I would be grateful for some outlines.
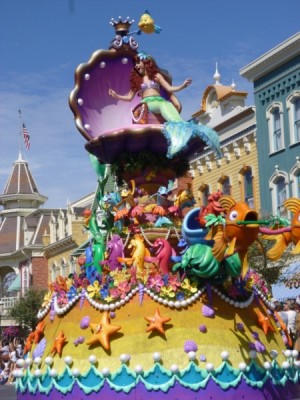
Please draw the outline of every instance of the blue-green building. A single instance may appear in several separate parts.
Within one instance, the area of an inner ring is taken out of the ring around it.
[[[284,214],[283,202],[286,198],[293,197],[300,198],[300,32],[299,32],[241,69],[240,74],[254,84],[254,96],[256,109],[258,161],[260,180],[261,211],[273,213],[273,215]]]

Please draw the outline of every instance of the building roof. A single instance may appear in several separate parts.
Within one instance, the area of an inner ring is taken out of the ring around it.
[[[244,67],[240,71],[240,75],[253,82],[264,76],[275,69],[286,63],[293,58],[300,55],[300,31],[294,35],[275,47],[264,54]]]
[[[3,192],[0,196],[0,204],[7,208],[15,208],[16,204],[18,208],[26,208],[31,207],[32,203],[32,208],[36,208],[40,205],[45,203],[48,198],[40,194],[35,181],[28,166],[28,162],[22,159],[22,156],[20,152],[18,160],[14,162],[11,173],[4,188]]]
[[[0,212],[0,257],[3,256],[7,257],[8,255],[19,251],[26,247],[39,247],[43,245],[42,236],[48,229],[51,213],[58,213],[59,210],[40,209],[39,207],[47,200],[47,197],[40,194],[34,179],[29,168],[27,161],[23,160],[20,153],[18,160],[13,163],[12,169],[3,192],[0,196],[0,204],[4,207]]]

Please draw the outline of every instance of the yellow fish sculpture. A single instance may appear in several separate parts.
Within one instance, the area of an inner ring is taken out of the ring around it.
[[[137,34],[141,34],[141,32],[143,32],[149,34],[156,33],[160,33],[162,29],[157,25],[155,24],[153,19],[148,11],[149,10],[146,10],[143,15],[142,15],[138,24],[139,30],[138,32],[137,30]]]
[[[275,245],[266,253],[267,257],[272,261],[275,261],[279,259],[287,248],[290,243],[293,243],[295,246],[291,252],[292,255],[300,254],[300,199],[296,198],[290,198],[284,201],[284,207],[289,211],[294,214],[291,222],[291,226],[278,229],[273,231],[269,230],[267,234],[262,235],[261,238],[267,240],[275,241]],[[263,231],[266,232],[266,230]]]

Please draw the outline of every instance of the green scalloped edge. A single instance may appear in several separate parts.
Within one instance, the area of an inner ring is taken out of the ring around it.
[[[128,386],[116,386],[109,378],[105,377],[92,366],[94,371],[102,380],[97,386],[89,387],[82,385],[78,379],[71,374],[68,366],[63,373],[54,378],[51,377],[51,385],[47,388],[41,385],[39,378],[34,377],[28,369],[26,383],[24,385],[22,379],[17,379],[15,386],[17,391],[23,393],[27,390],[31,393],[35,394],[38,389],[40,393],[49,394],[53,387],[60,393],[65,394],[72,391],[75,381],[82,391],[86,394],[99,391],[106,381],[111,388],[117,392],[129,393],[139,382],[142,382],[148,391],[160,391],[167,392],[177,381],[183,386],[195,391],[201,388],[205,388],[211,377],[218,386],[225,390],[231,387],[236,387],[244,377],[245,382],[252,387],[260,388],[265,384],[268,379],[271,379],[273,384],[284,386],[288,380],[296,384],[300,379],[300,371],[292,366],[290,368],[294,376],[287,375],[288,371],[283,370],[284,374],[282,379],[276,381],[270,373],[257,365],[253,359],[247,368],[248,370],[253,363],[258,370],[265,373],[264,379],[256,382],[251,380],[241,371],[234,368],[224,361],[218,368],[211,372],[199,368],[192,360],[186,368],[181,371],[174,373],[161,366],[160,362],[156,362],[153,367],[149,370],[140,374],[130,370],[125,364],[122,364],[121,369],[110,375],[113,380],[123,369],[136,380]],[[220,372],[225,364],[234,375],[238,371],[237,379],[228,383],[218,381],[213,374]],[[180,378],[185,372],[189,371],[193,366],[204,378],[200,383],[190,384]],[[146,379],[150,374],[154,372],[157,367],[171,379],[162,384],[150,384]],[[56,378],[63,377],[66,371],[73,380],[71,384],[65,387],[61,387],[56,381]],[[282,370],[274,360],[271,365],[276,365]],[[88,376],[89,371],[82,376]],[[34,379],[36,384],[31,384]]]
[[[237,370],[232,367],[227,361],[223,361],[222,364],[211,373],[211,376],[215,383],[219,386],[224,390],[228,389],[230,387],[236,387],[240,382],[242,377],[242,373],[239,371],[237,374]],[[232,374],[236,376],[236,379],[230,382],[219,382],[215,376],[216,373],[221,373],[224,367],[227,367]]]
[[[89,394],[94,391],[96,392],[100,390],[103,386],[105,381],[105,377],[100,373],[98,371],[95,367],[96,366],[92,365],[89,371],[82,375],[83,378],[87,377],[91,370],[95,373],[95,375],[102,379],[100,383],[91,387],[85,386],[83,385],[77,377],[75,379],[77,384],[80,388],[85,394]]]

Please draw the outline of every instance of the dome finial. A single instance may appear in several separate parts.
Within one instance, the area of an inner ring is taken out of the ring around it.
[[[231,87],[233,91],[235,90],[236,86],[235,81],[234,83],[234,79],[232,79]]]
[[[216,86],[218,84],[220,84],[221,75],[220,74],[218,71],[218,64],[216,61],[216,68],[215,73],[213,77],[215,81]]]

